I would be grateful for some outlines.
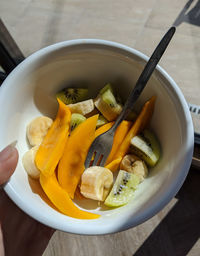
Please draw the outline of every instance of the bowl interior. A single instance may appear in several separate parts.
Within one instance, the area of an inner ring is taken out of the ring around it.
[[[169,78],[161,68],[157,68],[135,106],[135,110],[139,110],[143,103],[153,95],[157,96],[155,110],[151,124],[152,128],[156,133],[161,143],[162,149],[162,157],[157,166],[151,170],[149,175],[139,187],[135,194],[135,198],[126,206],[112,210],[108,210],[93,203],[89,200],[76,202],[81,208],[100,213],[102,217],[96,220],[79,220],[68,217],[56,211],[47,204],[31,185],[21,161],[23,154],[30,148],[26,139],[26,126],[33,118],[42,115],[46,115],[54,118],[57,111],[58,104],[55,99],[55,93],[66,86],[88,87],[90,96],[94,98],[98,92],[107,82],[111,82],[124,100],[134,86],[147,58],[138,52],[128,48],[103,42],[99,43],[92,41],[81,41],[69,43],[61,43],[44,49],[34,54],[28,58],[15,69],[5,81],[0,92],[0,108],[3,112],[0,129],[0,144],[1,148],[17,139],[18,141],[17,147],[20,155],[19,161],[16,171],[6,186],[5,189],[9,196],[26,212],[34,218],[45,224],[64,231],[82,234],[102,234],[120,231],[138,224],[149,218],[163,207],[174,195],[181,185],[186,175],[191,160],[193,140],[193,134],[189,137],[188,133],[192,131],[191,119],[183,97],[173,81]]]

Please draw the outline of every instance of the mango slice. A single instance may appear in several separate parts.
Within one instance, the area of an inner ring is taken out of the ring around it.
[[[131,139],[138,134],[149,125],[151,119],[153,114],[156,97],[154,96],[152,97],[145,103],[141,111],[136,120],[125,137],[122,143],[116,152],[113,158],[113,162],[116,159],[118,159],[119,165],[121,161],[119,161],[120,157],[122,161],[122,159],[126,153],[127,153],[130,146]],[[115,169],[117,169],[116,165],[117,165],[115,161],[113,164],[114,166],[115,164]]]
[[[61,188],[57,180],[56,174],[54,173],[50,176],[46,176],[41,173],[40,176],[40,183],[44,191],[52,203],[57,207],[60,212],[66,215],[74,218],[83,219],[96,219],[100,217],[100,215],[84,211],[78,208],[73,202],[70,198],[68,194],[65,190]]]
[[[57,115],[52,125],[48,131],[41,144],[36,154],[35,159],[35,163],[37,167],[41,172],[44,176],[52,175],[63,153],[66,142],[68,138],[70,123],[71,116],[71,112],[69,108],[60,100],[58,98],[59,107]]]
[[[71,134],[66,144],[63,155],[59,163],[58,168],[58,180],[62,188],[64,188],[71,198],[73,199],[76,188],[80,180],[82,174],[85,168],[84,163],[86,159],[88,151],[95,137],[95,133],[96,125],[98,119],[98,115],[94,115],[79,125]]]

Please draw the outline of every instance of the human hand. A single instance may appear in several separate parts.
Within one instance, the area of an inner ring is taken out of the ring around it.
[[[0,152],[0,185],[1,185],[8,181],[9,178],[13,173],[16,167],[18,160],[18,152],[14,145],[16,144],[14,141],[14,143],[5,148],[4,150]]]
[[[38,222],[27,215],[22,211],[11,201],[3,190],[0,193],[0,224],[1,222],[0,231],[0,256],[6,255],[7,256],[19,255],[22,256],[37,256],[42,255],[50,239],[54,232],[54,230]],[[8,181],[9,178],[13,173],[17,165],[18,159],[18,152],[14,145],[10,145],[0,152],[0,185],[1,185]]]

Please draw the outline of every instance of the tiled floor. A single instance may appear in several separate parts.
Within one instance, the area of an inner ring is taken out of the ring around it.
[[[164,33],[167,29],[176,19],[187,3],[189,8],[181,18],[181,22],[167,52],[160,63],[178,84],[188,101],[194,104],[200,104],[199,96],[200,92],[200,1],[194,0],[122,0],[42,0],[0,0],[0,15],[7,27],[26,56],[45,46],[61,41],[78,38],[99,38],[116,41],[138,49],[149,56]],[[199,191],[200,173],[192,170],[177,198],[173,199],[162,211],[150,220],[135,228],[118,234],[102,236],[80,236],[62,233],[57,231],[52,238],[44,254],[45,256],[56,255],[104,256],[115,255],[120,256],[143,255],[156,255],[161,256],[186,255],[195,256],[200,255],[200,243],[199,239],[200,231],[200,196]]]

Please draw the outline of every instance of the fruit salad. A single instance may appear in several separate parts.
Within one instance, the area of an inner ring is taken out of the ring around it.
[[[26,133],[31,149],[24,154],[22,161],[25,169],[30,177],[39,180],[40,184],[47,196],[59,211],[68,216],[81,219],[95,219],[100,217],[100,215],[85,211],[76,206],[73,200],[77,195],[82,200],[86,199],[95,200],[102,203],[111,209],[125,205],[134,198],[134,194],[139,185],[148,176],[148,172],[156,165],[159,160],[161,151],[160,144],[156,136],[149,128],[156,98],[154,96],[146,102],[139,113],[132,112],[127,119],[121,122],[116,131],[114,136],[112,149],[107,159],[104,167],[98,166],[92,166],[93,157],[91,161],[91,167],[85,169],[84,163],[89,149],[93,141],[96,137],[110,129],[121,112],[123,107],[123,103],[119,96],[115,94],[111,84],[106,84],[94,99],[87,99],[88,90],[84,88],[67,88],[57,93],[56,96],[59,106],[55,120],[45,116],[38,117],[30,122],[27,127]]]

